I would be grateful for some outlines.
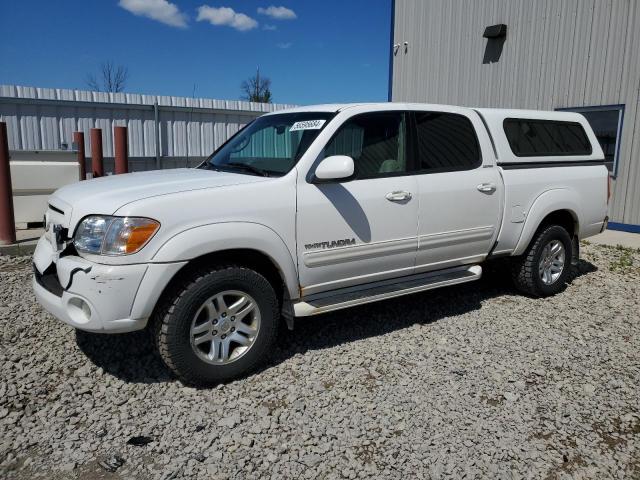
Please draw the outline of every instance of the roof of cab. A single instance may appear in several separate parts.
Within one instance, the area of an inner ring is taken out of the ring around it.
[[[395,107],[399,109],[406,109],[417,108],[424,109],[430,107],[439,107],[468,108],[450,105],[443,105],[420,103],[390,102],[363,102],[361,103],[344,103],[312,105],[290,108],[268,113],[267,115],[271,115],[283,113],[323,112],[338,112],[349,108],[360,107],[368,107],[374,110],[377,108],[389,109],[391,107]]]
[[[317,105],[312,105],[289,108],[272,112],[265,115],[271,115],[283,113],[292,113],[315,112],[329,112],[333,113],[345,107],[354,104],[321,104]]]

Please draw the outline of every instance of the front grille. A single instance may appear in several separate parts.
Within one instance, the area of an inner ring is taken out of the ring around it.
[[[33,266],[34,274],[37,283],[51,293],[58,297],[62,297],[64,290],[58,279],[56,266],[53,262],[43,273],[40,273],[34,264]]]

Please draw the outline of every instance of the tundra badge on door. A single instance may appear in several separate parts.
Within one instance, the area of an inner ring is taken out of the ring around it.
[[[330,249],[339,247],[352,246],[356,244],[355,238],[350,239],[345,239],[328,241],[322,242],[318,242],[310,244],[305,244],[305,250],[324,249]]]

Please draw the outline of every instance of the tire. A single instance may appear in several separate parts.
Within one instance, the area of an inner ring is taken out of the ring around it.
[[[239,266],[226,266],[193,273],[181,281],[167,298],[156,310],[152,323],[155,344],[162,361],[183,383],[198,386],[210,386],[244,376],[265,362],[275,343],[279,322],[279,301],[271,284],[258,272]],[[243,344],[250,341],[250,345],[241,345],[233,340],[241,337]],[[241,303],[243,297],[247,303],[242,308],[233,306]],[[247,314],[244,309],[248,309],[250,303],[254,306]],[[225,363],[225,350],[228,357]]]
[[[512,278],[517,289],[526,294],[536,297],[545,297],[557,294],[565,288],[570,270],[573,250],[571,238],[567,230],[558,225],[545,225],[538,230],[524,254],[514,259],[512,265]],[[544,249],[550,246],[562,245],[564,256],[562,269],[557,276],[559,262],[557,257],[548,268],[544,268],[550,261],[546,254],[550,251]],[[543,275],[541,268],[546,271]]]

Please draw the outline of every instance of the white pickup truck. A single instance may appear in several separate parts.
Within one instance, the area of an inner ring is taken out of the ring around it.
[[[511,257],[514,282],[524,293],[540,297],[555,294],[565,286],[571,263],[578,260],[578,240],[601,232],[607,224],[609,178],[601,147],[584,116],[575,113],[465,108],[422,104],[387,103],[309,106],[261,116],[236,134],[197,168],[134,173],[85,181],[62,188],[50,196],[45,230],[34,255],[33,287],[41,305],[59,319],[82,331],[109,333],[150,329],[164,363],[185,383],[207,385],[244,375],[263,361],[273,347],[281,318],[292,328],[293,319],[436,288],[480,279],[483,262],[496,257]]]

